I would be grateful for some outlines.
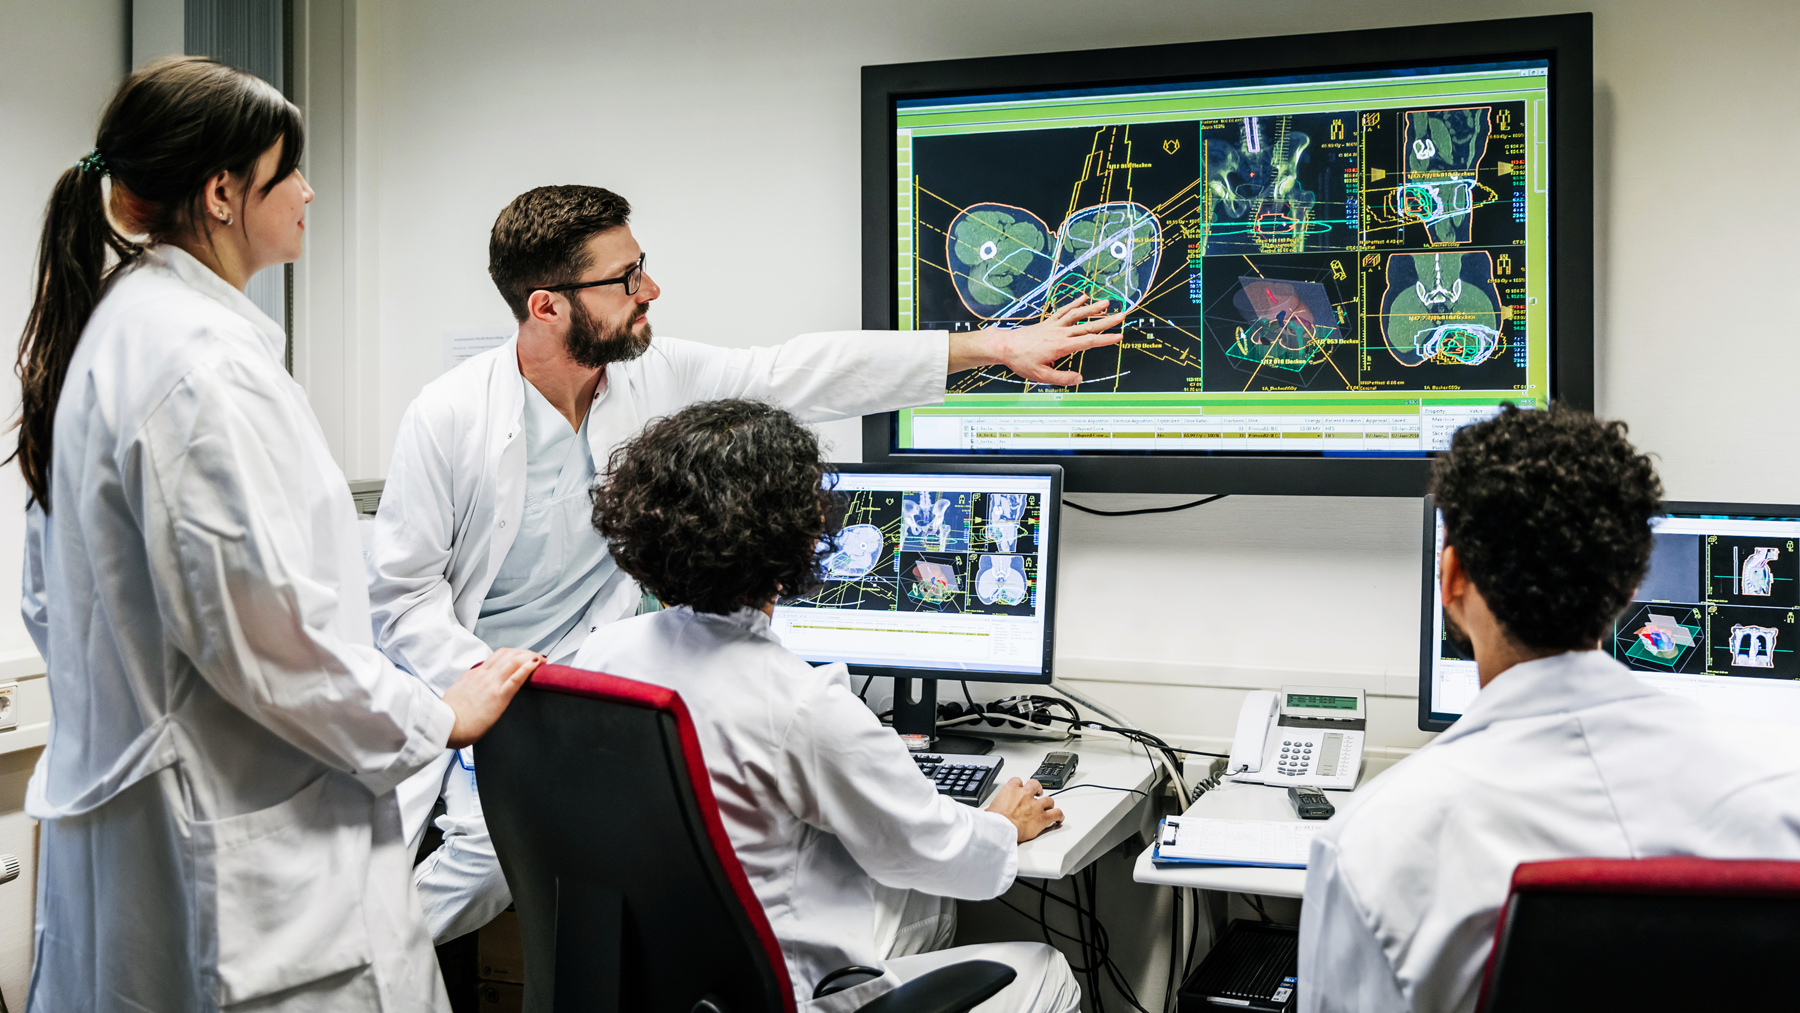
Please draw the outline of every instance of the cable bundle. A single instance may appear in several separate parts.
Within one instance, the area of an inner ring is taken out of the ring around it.
[[[1151,1013],[1139,999],[1126,974],[1110,954],[1110,937],[1095,910],[1097,891],[1097,871],[1094,863],[1070,877],[1072,899],[1061,896],[1046,885],[1020,878],[1016,883],[1039,894],[1039,908],[1036,916],[1001,897],[998,901],[1016,913],[1038,925],[1047,944],[1055,946],[1054,935],[1075,944],[1080,956],[1079,963],[1071,960],[1071,971],[1086,978],[1084,986],[1092,1013],[1105,1013],[1100,984],[1107,979],[1132,1008],[1142,1013]],[[1076,926],[1073,934],[1049,925],[1047,904],[1052,901],[1067,908],[1075,915]]]

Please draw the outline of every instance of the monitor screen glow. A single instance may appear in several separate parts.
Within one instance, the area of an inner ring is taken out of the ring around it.
[[[1601,646],[1645,683],[1738,718],[1800,724],[1800,554],[1800,507],[1670,503],[1668,513],[1652,521],[1655,542],[1647,575]],[[1431,730],[1446,727],[1468,709],[1480,688],[1474,660],[1463,657],[1445,635],[1436,566],[1444,545],[1441,516],[1433,509],[1427,568],[1420,726]]]
[[[822,588],[802,598],[778,601],[772,627],[787,648],[812,663],[844,662],[857,672],[1022,682],[1049,681],[1053,610],[1046,582],[1053,579],[1060,486],[1048,468],[1000,471],[843,470],[826,478],[840,495],[841,515],[832,519],[836,534],[826,547]]]
[[[1036,385],[999,366],[956,374],[941,405],[900,411],[891,437],[893,453],[1151,454],[1418,458],[1446,447],[1455,428],[1492,413],[1503,399],[1534,407],[1551,398],[1549,61],[1540,59],[1232,80],[904,99],[896,102],[893,159],[900,185],[893,196],[896,327],[958,331],[1030,324],[1086,295],[1127,314],[1122,343],[1073,357],[1083,382],[1068,387]]]

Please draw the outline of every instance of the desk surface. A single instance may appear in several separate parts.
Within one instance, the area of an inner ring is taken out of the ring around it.
[[[1297,898],[1303,896],[1306,870],[1229,866],[1158,866],[1151,861],[1152,848],[1146,848],[1137,858],[1133,872],[1135,882],[1220,891]],[[1228,782],[1204,794],[1184,815],[1211,818],[1299,822],[1284,788]],[[1358,782],[1358,788],[1392,764],[1391,760],[1365,760]],[[1333,791],[1327,795],[1340,810],[1350,793]]]
[[[1058,749],[1078,752],[1077,774],[1070,788],[1056,795],[1057,805],[1064,811],[1064,824],[1019,847],[1018,877],[1055,880],[1078,870],[1141,829],[1148,831],[1146,824],[1151,809],[1146,795],[1081,786],[1105,785],[1150,793],[1159,773],[1140,746],[1109,737],[1086,737],[1062,742],[1003,739],[996,738],[994,753],[1005,758],[998,779],[1013,777],[1028,778],[1037,769],[1045,754]]]

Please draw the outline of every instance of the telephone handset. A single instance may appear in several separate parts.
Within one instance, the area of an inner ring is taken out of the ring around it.
[[[1227,769],[1229,775],[1260,772],[1263,765],[1266,743],[1270,730],[1274,727],[1278,712],[1279,695],[1272,691],[1252,691],[1247,696],[1241,708]]]
[[[1226,774],[1235,781],[1280,786],[1306,784],[1321,788],[1346,790],[1354,788],[1360,771],[1366,718],[1364,692],[1326,687],[1283,686],[1279,692],[1251,691],[1242,705]]]

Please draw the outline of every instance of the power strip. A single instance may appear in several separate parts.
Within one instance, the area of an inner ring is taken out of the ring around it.
[[[938,725],[947,732],[959,731],[1027,740],[1060,741],[1079,736],[1078,729],[1073,736],[1066,722],[1052,721],[1053,707],[1042,697],[1014,697],[972,705],[955,701],[943,701],[938,704]],[[977,713],[981,715],[980,721],[965,720]]]

